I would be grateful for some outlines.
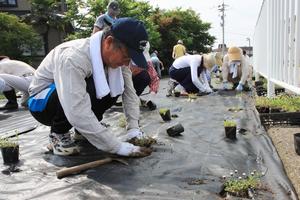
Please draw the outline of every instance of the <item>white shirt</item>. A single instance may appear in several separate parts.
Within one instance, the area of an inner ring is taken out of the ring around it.
[[[205,83],[201,83],[198,77],[198,67],[200,67],[202,59],[202,56],[200,55],[187,55],[177,58],[173,63],[173,67],[177,69],[180,69],[190,67],[191,71],[191,75],[193,84],[201,91],[203,92],[207,86],[208,85],[204,82]],[[207,76],[204,75],[205,70],[203,70],[200,76],[204,77],[203,78]],[[206,79],[202,80],[205,81],[205,80]],[[207,82],[207,79],[206,80]]]

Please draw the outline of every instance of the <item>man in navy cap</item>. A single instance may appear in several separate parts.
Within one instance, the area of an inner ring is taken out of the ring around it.
[[[139,114],[139,99],[133,87],[130,69],[127,67],[131,59],[140,66],[146,67],[147,63],[143,54],[144,49],[148,39],[148,35],[142,22],[131,18],[120,18],[111,27],[93,34],[90,38],[76,40],[64,43],[56,47],[47,55],[38,68],[31,84],[29,90],[31,96],[29,100],[29,109],[34,117],[43,124],[51,127],[49,138],[50,145],[48,147],[53,150],[53,153],[59,155],[70,155],[79,152],[79,148],[74,141],[69,132],[72,127],[84,137],[93,145],[99,149],[108,152],[124,156],[133,156],[137,157],[151,155],[151,149],[140,147],[125,142],[135,137],[142,137],[143,135],[138,126]],[[105,127],[100,122],[105,111],[111,107],[120,95],[122,95],[124,111],[127,121],[127,132],[123,142],[119,139]]]
[[[94,25],[93,32],[93,34],[99,31],[104,29],[105,27],[110,26],[114,23],[117,18],[117,16],[120,14],[120,10],[119,5],[117,1],[112,1],[108,4],[107,8],[107,12],[106,13],[99,16],[98,16]]]

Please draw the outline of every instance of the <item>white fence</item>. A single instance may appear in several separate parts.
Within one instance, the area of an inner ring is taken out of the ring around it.
[[[272,96],[274,93],[274,84],[278,85],[298,94],[300,94],[300,0],[264,0],[258,18],[255,29],[253,50],[254,54],[254,70],[268,80],[268,96]]]

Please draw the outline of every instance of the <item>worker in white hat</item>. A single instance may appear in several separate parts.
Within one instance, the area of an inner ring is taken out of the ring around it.
[[[243,55],[241,49],[237,47],[231,47],[228,49],[228,53],[224,56],[222,68],[223,85],[223,89],[226,90],[230,89],[230,85],[229,82],[232,82],[235,86],[238,82],[237,88],[236,86],[235,90],[239,91],[243,90],[249,74],[249,66],[248,62]]]

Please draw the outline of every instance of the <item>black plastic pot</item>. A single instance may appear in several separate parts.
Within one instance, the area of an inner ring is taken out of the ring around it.
[[[267,107],[260,107],[256,106],[257,111],[260,113],[269,113],[270,111],[271,110]]]
[[[255,86],[255,87],[262,86],[263,85],[263,81],[256,81],[254,82]]]
[[[294,136],[294,142],[295,150],[298,155],[300,155],[300,133],[295,133]]]
[[[171,120],[171,116],[169,108],[167,111],[162,113],[161,111],[160,114],[160,115],[164,121],[170,121]]]
[[[226,138],[228,138],[232,140],[235,140],[236,138],[236,126],[232,127],[224,127],[225,129],[225,134]]]
[[[5,164],[14,164],[18,163],[19,159],[19,145],[18,145],[14,147],[7,147],[1,148],[1,151],[4,165]]]
[[[182,134],[180,133],[184,132],[184,126],[183,128],[182,124],[179,123],[175,125],[168,128],[167,131],[168,135],[172,137],[182,136]]]
[[[149,109],[150,111],[151,109],[151,111],[156,109],[157,107],[155,103],[153,103],[150,99],[146,104]]]

